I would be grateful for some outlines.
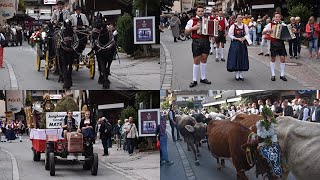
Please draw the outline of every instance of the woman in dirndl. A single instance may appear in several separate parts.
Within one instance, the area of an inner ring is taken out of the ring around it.
[[[249,34],[249,30],[247,25],[243,24],[242,21],[243,18],[241,14],[237,14],[236,17],[236,23],[232,25],[231,26],[229,30],[228,36],[232,39],[228,55],[227,66],[227,71],[231,72],[235,72],[235,80],[240,81],[238,80],[244,81],[244,79],[242,75],[242,71],[248,71],[249,69],[248,51],[247,49],[246,40],[245,36]]]
[[[16,139],[16,136],[14,130],[14,124],[11,122],[9,122],[6,127],[6,137],[9,143],[13,142],[11,141],[14,140]]]

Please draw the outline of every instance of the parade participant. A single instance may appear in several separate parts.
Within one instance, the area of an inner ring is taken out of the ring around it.
[[[22,142],[21,135],[22,126],[22,122],[19,120],[20,121],[16,120],[15,121],[13,124],[14,126],[14,131],[17,138],[19,138],[20,142]]]
[[[75,28],[79,27],[80,28],[84,28],[83,26],[87,27],[88,25],[89,27],[89,23],[87,18],[85,14],[81,13],[81,9],[80,6],[76,6],[75,11],[75,13],[71,15],[72,22],[72,26],[76,27]]]
[[[306,37],[309,43],[309,51],[310,55],[309,58],[313,58],[312,53],[313,47],[316,53],[316,59],[318,59],[318,41],[320,30],[320,28],[316,21],[315,23],[315,18],[312,16],[311,16],[308,21],[307,25],[306,26]]]
[[[219,11],[219,13],[217,17],[216,18],[219,22],[219,24],[218,37],[215,38],[216,46],[216,62],[220,61],[219,60],[219,52],[221,56],[221,61],[225,62],[224,55],[224,45],[226,42],[227,30],[229,25],[225,17],[224,16],[222,11]]]
[[[267,34],[262,35],[262,41],[260,45],[261,51],[258,55],[263,55],[265,54],[265,56],[269,56],[270,54],[270,47],[271,41],[270,43],[271,36],[270,38],[270,33],[265,33]],[[269,24],[271,20],[269,18],[267,19],[266,20],[265,24]],[[267,45],[267,52],[265,53],[265,50],[264,45]],[[262,24],[262,29],[266,26]]]
[[[177,132],[177,140],[181,141],[182,139],[180,138],[180,134],[176,121],[175,116],[174,107],[173,109],[174,104],[171,104],[170,107],[168,114],[169,121],[171,128],[172,140],[175,142],[176,141],[174,133],[175,128]]]
[[[81,120],[80,124],[80,128],[78,130],[79,133],[82,133],[84,138],[92,138],[92,141],[94,137],[95,139],[95,133],[93,127],[94,127],[93,123],[90,119],[90,111],[86,111],[85,114],[85,118]]]
[[[11,143],[13,139],[14,141],[16,138],[16,136],[14,132],[14,125],[10,120],[6,126],[6,137],[8,142]]]
[[[213,50],[216,49],[215,37],[213,36],[211,37],[210,38],[210,43],[211,41],[210,46],[210,55],[214,54],[213,53]],[[218,10],[213,8],[212,11],[212,13],[209,17],[210,20],[215,20],[218,15]]]
[[[64,119],[64,125],[60,126],[62,127],[64,131],[63,132],[63,136],[66,140],[67,138],[67,132],[73,132],[77,130],[78,129],[76,124],[76,120],[73,117],[73,112],[69,110],[67,111],[67,115]]]
[[[270,66],[272,75],[271,80],[271,81],[275,81],[276,80],[275,75],[275,64],[276,56],[279,55],[280,57],[280,71],[281,69],[280,79],[284,81],[287,81],[287,78],[285,76],[285,58],[287,55],[286,49],[285,48],[284,41],[279,39],[271,38],[271,45],[270,49],[271,55],[271,59]],[[273,19],[275,20],[267,25],[266,26],[263,31],[263,34],[270,33],[270,34],[273,32],[272,27],[273,26],[281,23],[281,16],[280,12],[276,12],[275,11]],[[285,25],[284,23],[281,24]]]
[[[296,41],[297,39],[295,38],[293,39],[292,39],[288,41],[289,43],[289,58],[292,59],[293,57],[297,59],[297,47],[298,49]],[[291,25],[292,29],[293,32],[296,33],[296,29],[294,28],[296,28],[295,17],[290,17],[290,24],[288,25]]]
[[[235,72],[235,78],[238,82],[239,80],[244,81],[244,79],[242,75],[242,71],[248,71],[249,67],[248,52],[246,44],[246,40],[245,36],[249,34],[249,31],[248,26],[242,23],[242,18],[241,14],[237,14],[236,17],[237,18],[236,23],[231,26],[228,34],[232,41],[230,47],[228,55],[227,66],[227,70],[230,72]]]
[[[199,66],[200,66],[201,76],[200,83],[208,84],[212,84],[211,83],[207,78],[206,80],[206,67],[207,59],[209,54],[210,48],[209,36],[205,35],[201,35],[197,34],[197,31],[200,27],[200,23],[204,15],[204,7],[202,6],[197,6],[196,11],[196,15],[193,19],[189,20],[186,26],[185,33],[187,35],[191,34],[191,36],[193,40],[192,45],[192,49],[194,61],[193,68],[193,80],[189,86],[191,88],[196,86],[197,84],[197,78],[199,70]]]
[[[64,9],[64,2],[63,0],[59,0],[57,1],[58,9],[56,9],[53,13],[51,20],[52,23],[57,25],[58,26],[62,26],[60,25],[64,23],[62,22],[68,19],[70,19],[70,14],[69,10]]]
[[[314,122],[318,122],[319,124],[320,120],[320,112],[319,99],[315,99],[313,102],[314,106],[312,109],[311,114],[311,121]]]

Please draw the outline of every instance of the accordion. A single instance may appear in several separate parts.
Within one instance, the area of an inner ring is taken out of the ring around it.
[[[278,25],[273,25],[272,28],[273,32],[272,30],[271,37],[273,38],[283,40],[285,41],[297,38],[295,36],[295,35],[292,30],[292,26],[290,25],[276,24]]]
[[[218,20],[211,20],[208,18],[203,18],[201,22],[200,20],[200,29],[198,29],[197,34],[201,35],[218,36],[218,30],[219,24]]]

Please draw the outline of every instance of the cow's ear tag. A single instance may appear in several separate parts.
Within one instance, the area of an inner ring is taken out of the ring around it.
[[[186,125],[185,128],[190,132],[194,132],[195,131],[194,127],[190,125]]]

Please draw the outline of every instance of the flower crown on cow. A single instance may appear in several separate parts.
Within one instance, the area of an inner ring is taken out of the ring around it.
[[[276,120],[273,114],[273,113],[268,107],[264,106],[262,110],[262,112],[263,120],[258,121],[256,125],[257,127],[257,136],[261,138],[266,145],[270,145],[273,143],[277,142],[277,136],[275,132]]]

